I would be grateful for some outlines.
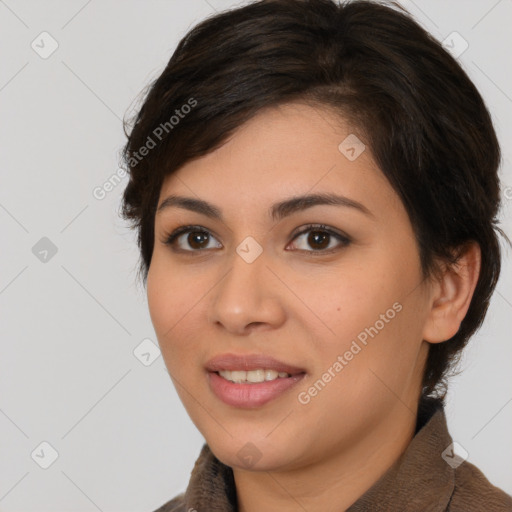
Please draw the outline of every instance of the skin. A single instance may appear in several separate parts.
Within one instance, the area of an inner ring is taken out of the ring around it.
[[[223,212],[223,222],[179,207],[167,207],[156,214],[154,250],[146,284],[150,313],[165,363],[187,412],[219,460],[233,468],[240,511],[277,510],[283,512],[301,510],[341,511],[349,507],[399,458],[413,437],[424,366],[430,343],[442,342],[456,333],[467,310],[478,276],[480,257],[478,246],[470,246],[456,267],[446,269],[441,279],[422,278],[417,242],[403,204],[373,160],[369,147],[352,162],[337,147],[355,129],[324,107],[293,103],[261,111],[241,128],[222,147],[187,164],[164,180],[158,204],[171,194],[203,199],[217,206]],[[226,353],[267,355],[307,370],[303,381],[270,402],[250,410],[226,405],[209,389],[205,364],[213,356]],[[350,347],[353,340],[397,302],[403,307],[306,405],[298,400],[298,394],[308,390]],[[371,216],[351,207],[319,205],[294,213],[274,223],[269,214],[270,205],[296,195],[320,192],[341,194],[365,205]],[[175,252],[164,240],[174,229],[187,224],[198,225],[210,233],[201,250],[185,233],[176,244],[183,252]],[[330,235],[323,246],[306,234],[293,239],[294,234],[313,222],[346,234],[351,241],[347,246]],[[235,250],[248,235],[254,238],[264,251],[249,265]],[[236,453],[250,441],[262,455],[254,465],[248,468]]]

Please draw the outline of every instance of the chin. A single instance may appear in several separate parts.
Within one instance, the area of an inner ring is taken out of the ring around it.
[[[256,436],[252,437],[247,435],[236,438],[231,438],[228,436],[221,440],[207,440],[208,445],[214,454],[222,463],[235,469],[255,471],[275,471],[287,468],[289,470],[294,463],[297,452],[297,446],[290,443],[288,446],[284,439],[275,439],[273,442],[269,439],[262,436]]]

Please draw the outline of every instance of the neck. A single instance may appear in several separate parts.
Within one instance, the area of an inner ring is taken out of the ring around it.
[[[417,405],[410,409],[398,401],[396,406],[384,420],[375,426],[356,443],[332,451],[329,457],[324,457],[307,466],[289,471],[250,471],[234,468],[233,471],[237,494],[239,512],[254,512],[264,510],[278,510],[282,512],[295,512],[299,510],[321,510],[325,512],[337,512],[344,511],[356,501],[393,465],[404,452],[414,435],[416,421]]]

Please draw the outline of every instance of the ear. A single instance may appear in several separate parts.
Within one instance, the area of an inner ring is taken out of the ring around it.
[[[475,242],[471,242],[466,247],[456,264],[446,266],[442,272],[442,276],[434,279],[431,291],[430,309],[426,319],[423,331],[423,340],[432,343],[438,343],[448,340],[457,333],[469,307],[479,277],[481,262],[481,253],[479,245]]]

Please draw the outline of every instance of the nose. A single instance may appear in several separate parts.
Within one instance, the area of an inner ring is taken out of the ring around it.
[[[285,312],[280,294],[284,292],[279,285],[279,281],[267,266],[268,262],[263,251],[254,261],[248,262],[235,251],[231,259],[231,267],[213,291],[213,298],[210,304],[209,320],[233,334],[244,335],[254,330],[269,330],[277,328],[284,322]]]

